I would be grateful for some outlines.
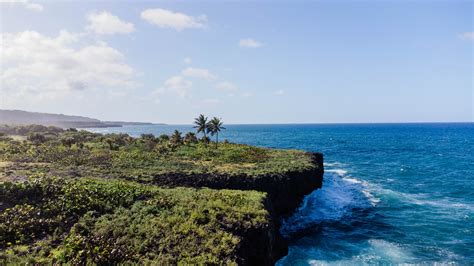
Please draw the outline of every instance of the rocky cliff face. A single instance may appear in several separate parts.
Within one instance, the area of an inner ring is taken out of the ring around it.
[[[323,155],[319,153],[310,153],[314,166],[310,169],[302,171],[289,172],[273,175],[263,176],[256,178],[243,175],[230,176],[211,174],[199,174],[189,175],[177,174],[154,177],[154,183],[161,186],[175,187],[179,186],[194,187],[207,187],[215,189],[223,189],[254,190],[266,192],[268,195],[265,204],[270,216],[270,224],[260,228],[247,232],[235,232],[243,238],[241,244],[237,252],[238,261],[242,264],[247,265],[272,265],[279,259],[287,254],[288,250],[287,244],[279,232],[281,218],[290,214],[299,206],[304,196],[321,187],[322,185],[324,169],[323,166]]]

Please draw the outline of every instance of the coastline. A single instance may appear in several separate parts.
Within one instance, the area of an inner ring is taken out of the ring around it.
[[[0,142],[0,189],[4,196],[0,198],[0,222],[9,226],[0,228],[6,238],[0,240],[0,247],[7,249],[0,253],[0,261],[18,263],[25,259],[24,248],[38,261],[84,262],[89,260],[107,262],[143,261],[153,258],[137,254],[139,248],[116,247],[125,255],[117,257],[111,253],[100,255],[94,250],[89,250],[89,245],[108,250],[108,244],[95,242],[93,235],[104,231],[95,229],[101,219],[121,219],[123,211],[134,213],[143,209],[143,204],[152,200],[158,203],[156,212],[167,212],[171,215],[178,216],[185,210],[189,213],[179,218],[180,222],[161,222],[162,226],[196,227],[191,231],[184,229],[196,246],[190,255],[177,255],[176,251],[170,251],[172,261],[206,262],[233,261],[239,264],[272,265],[288,253],[288,244],[280,233],[281,221],[299,207],[304,196],[321,187],[324,170],[322,154],[291,150],[272,149],[225,142],[215,145],[198,142],[172,142],[173,138],[159,137],[145,134],[138,138],[133,138],[126,134],[115,134],[103,135],[82,130],[63,130],[59,128],[34,126],[17,128],[6,128],[7,132],[22,132],[23,142],[18,142],[18,136],[3,135]],[[228,234],[233,240],[231,245],[222,243],[218,250],[210,247],[196,254],[200,241],[228,241],[220,234]],[[88,226],[95,224],[84,236],[78,228],[89,212],[97,213]],[[72,251],[67,249],[70,237],[79,237],[85,241]],[[162,248],[179,250],[189,244],[177,240],[176,244],[164,243]],[[140,227],[146,226],[138,213],[128,217]],[[183,195],[172,200],[176,202],[159,207],[162,201],[170,201],[168,196],[176,193]],[[38,245],[47,240],[49,247],[45,253],[37,253]],[[180,232],[165,230],[169,238],[181,239]],[[133,193],[125,202],[117,201],[122,193]],[[133,235],[123,237],[123,241],[144,241]],[[61,226],[61,233],[52,234],[65,218],[67,223]],[[197,200],[189,202],[185,191],[189,191]],[[46,256],[51,248],[59,249],[53,257]],[[211,231],[200,236],[192,232]],[[79,192],[69,190],[71,186],[77,188]],[[62,217],[64,211],[71,214]],[[128,231],[127,223],[122,230]],[[23,224],[29,220],[33,225]],[[109,242],[117,241],[111,238]]]

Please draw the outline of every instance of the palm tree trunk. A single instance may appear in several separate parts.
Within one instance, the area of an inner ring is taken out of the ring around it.
[[[218,147],[218,133],[216,133],[216,150]]]

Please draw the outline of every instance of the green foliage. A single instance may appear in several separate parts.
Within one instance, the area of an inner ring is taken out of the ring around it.
[[[158,139],[159,139],[160,142],[165,143],[163,142],[168,142],[170,139],[168,135],[164,134],[163,134],[161,135],[160,135]]]
[[[60,128],[52,126],[34,125],[22,125],[14,126],[4,125],[0,125],[0,132],[5,134],[8,135],[14,135],[27,136],[32,133],[43,133],[47,134],[56,135],[62,132],[64,132],[64,130]]]
[[[206,133],[208,132],[208,118],[203,115],[204,114],[200,114],[196,119],[195,117],[194,126],[195,124],[194,128],[196,128],[197,133],[203,133],[203,137],[206,137]]]
[[[156,176],[171,173],[195,174],[204,173],[219,173],[229,175],[245,174],[255,178],[269,174],[280,174],[290,171],[300,171],[310,169],[314,167],[309,156],[300,151],[268,149],[239,144],[221,143],[218,148],[212,148],[202,142],[197,142],[192,134],[187,134],[183,140],[179,131],[168,141],[163,137],[157,138],[146,136],[136,139],[124,134],[117,134],[101,135],[83,131],[73,132],[67,131],[54,138],[48,138],[45,142],[35,145],[29,141],[23,142],[12,140],[7,140],[0,142],[0,161],[14,163],[4,172],[6,176],[27,176],[34,173],[40,173],[75,177],[80,176],[88,176],[114,178],[123,178],[147,181]],[[71,139],[70,143],[65,145],[63,141]],[[182,145],[183,141],[187,144]]]
[[[177,130],[175,130],[173,134],[171,136],[170,140],[170,144],[175,145],[173,146],[178,146],[182,144],[183,143],[183,139],[181,135],[182,133]]]
[[[157,138],[149,133],[135,139],[126,134],[114,134],[102,135],[84,131],[69,130],[58,132],[41,132],[45,137],[44,141],[3,139],[0,143],[0,264],[110,264],[125,263],[160,264],[235,264],[238,249],[243,232],[268,227],[268,214],[263,205],[265,194],[260,192],[180,188],[170,189],[159,188],[148,183],[156,177],[173,174],[221,174],[226,178],[243,174],[251,178],[259,178],[268,175],[283,176],[288,172],[307,170],[314,168],[311,157],[302,151],[269,149],[224,142],[214,149],[208,146],[209,139],[198,142],[194,133],[187,133],[183,139],[180,132],[176,131],[171,137],[164,135]],[[141,184],[123,180],[138,180]],[[23,181],[11,183],[3,180]]]
[[[87,179],[76,180],[55,178],[37,180],[33,182],[0,184],[2,206],[7,206],[0,214],[0,261],[12,263],[31,263],[112,264],[124,262],[134,263],[191,264],[215,264],[228,263],[235,264],[236,251],[241,239],[240,234],[252,228],[264,228],[269,225],[268,214],[263,205],[265,194],[261,192],[180,188],[172,189],[163,189],[133,183],[110,180],[106,181]]]
[[[195,133],[191,132],[189,132],[185,135],[184,140],[184,142],[189,145],[190,144],[195,144],[199,141],[198,140],[196,136]]]
[[[32,132],[28,134],[27,140],[31,141],[33,144],[37,145],[42,143],[46,141],[47,139],[44,134]]]

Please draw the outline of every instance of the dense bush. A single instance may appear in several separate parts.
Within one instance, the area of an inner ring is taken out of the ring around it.
[[[126,182],[84,179],[78,180],[54,179],[37,179],[33,182],[0,184],[1,202],[4,209],[0,214],[0,251],[0,263],[25,262],[24,259],[46,263],[57,262],[77,264],[93,263],[106,264],[125,262],[149,262],[169,264],[183,263],[203,264],[234,263],[236,258],[236,251],[241,239],[239,233],[251,228],[259,228],[268,226],[268,214],[263,205],[264,193],[221,190],[179,188],[175,189],[163,189]]]
[[[17,125],[19,126],[2,125],[0,123],[0,132],[9,135],[16,135],[27,136],[28,134],[35,133],[46,133],[54,135],[56,135],[62,132],[64,132],[64,130],[60,128],[52,126],[34,125]]]

